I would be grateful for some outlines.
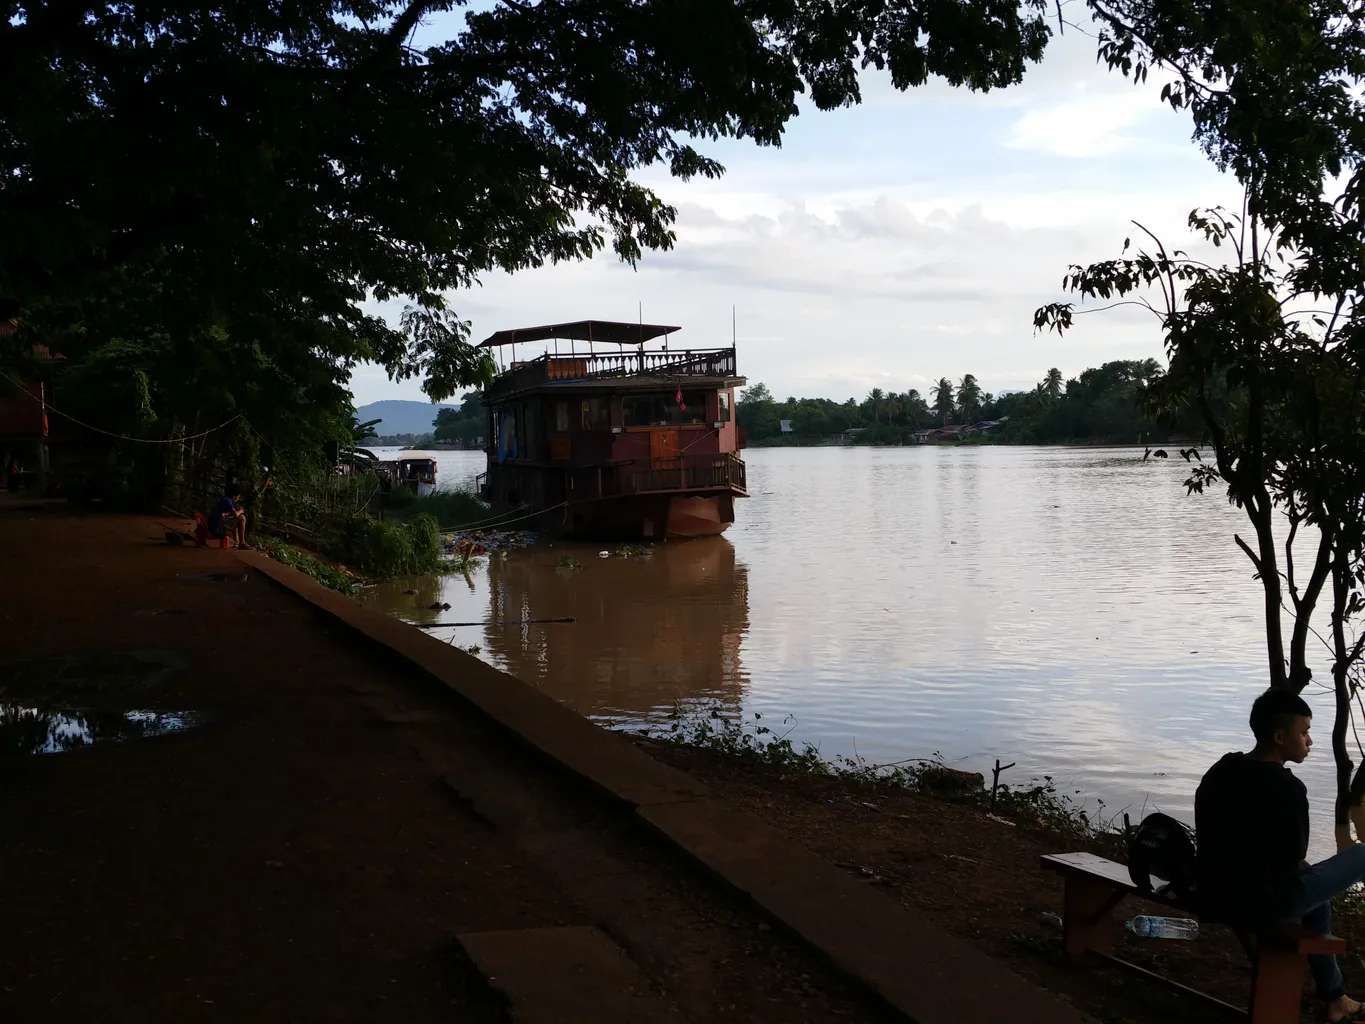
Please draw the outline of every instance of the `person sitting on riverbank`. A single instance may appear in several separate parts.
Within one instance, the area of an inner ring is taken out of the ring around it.
[[[225,493],[219,500],[208,521],[209,532],[216,538],[231,537],[239,548],[246,548],[246,516],[240,505],[240,496],[231,496]]]
[[[1256,744],[1250,753],[1228,753],[1205,773],[1196,793],[1196,891],[1201,917],[1252,932],[1298,921],[1312,931],[1327,934],[1331,931],[1331,899],[1365,879],[1365,845],[1357,843],[1316,865],[1308,865],[1309,809],[1305,786],[1286,766],[1286,762],[1302,763],[1311,748],[1311,710],[1303,699],[1287,691],[1271,689],[1254,701],[1249,720]],[[1334,955],[1315,955],[1308,958],[1319,998],[1324,1002],[1328,1022],[1360,1020],[1365,1013],[1365,1005],[1344,994],[1342,975]]]

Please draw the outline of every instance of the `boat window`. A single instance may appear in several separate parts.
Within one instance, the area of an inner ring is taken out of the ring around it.
[[[555,431],[561,433],[566,433],[569,429],[569,406],[567,401],[558,401],[555,405]]]
[[[586,430],[597,430],[606,429],[609,425],[609,403],[607,398],[588,398],[581,401],[581,429]]]
[[[697,423],[702,423],[706,422],[707,400],[708,394],[703,391],[682,392],[682,403],[680,407],[676,402],[676,393],[670,405],[670,412],[673,418],[671,422],[684,424]]]
[[[628,426],[657,426],[701,423],[705,422],[706,404],[706,392],[700,391],[681,392],[682,402],[678,402],[679,392],[629,396],[623,400],[624,424]]]
[[[663,395],[641,395],[627,396],[623,403],[624,423],[626,427],[658,425],[666,422],[666,408]]]
[[[723,391],[719,393],[718,421],[723,422],[729,422],[731,419],[731,394],[727,391]]]

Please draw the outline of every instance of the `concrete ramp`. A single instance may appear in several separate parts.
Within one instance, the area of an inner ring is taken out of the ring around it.
[[[508,1001],[513,1024],[565,1024],[582,1021],[597,1024],[688,1024],[687,1019],[652,989],[646,976],[601,930],[590,926],[538,928],[461,934],[456,939],[488,983]]]

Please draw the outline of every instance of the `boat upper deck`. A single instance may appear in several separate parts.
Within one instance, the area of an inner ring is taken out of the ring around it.
[[[686,379],[694,384],[705,383],[720,387],[735,386],[743,383],[736,370],[736,349],[732,347],[723,349],[642,351],[562,355],[547,353],[529,361],[515,362],[491,383],[485,393],[485,402],[490,404],[530,390],[546,387],[603,391],[656,386]]]

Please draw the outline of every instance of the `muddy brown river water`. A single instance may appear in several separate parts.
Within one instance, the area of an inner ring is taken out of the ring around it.
[[[1142,461],[1142,450],[982,447],[759,449],[747,451],[751,497],[737,504],[737,523],[725,537],[664,544],[645,557],[598,557],[603,545],[542,544],[487,561],[471,575],[391,581],[367,591],[364,601],[413,622],[476,621],[484,625],[434,630],[592,718],[624,726],[665,725],[677,710],[714,706],[784,728],[825,751],[887,761],[938,753],[955,766],[983,770],[996,758],[1018,762],[1005,781],[1048,775],[1079,800],[1104,800],[1107,813],[1161,809],[1188,818],[1199,775],[1221,754],[1246,743],[1245,714],[1266,679],[1257,585],[1231,537],[1246,521],[1221,495],[1186,496],[1181,459]],[[1307,695],[1319,714],[1320,747],[1300,770],[1314,800],[1314,836],[1325,850],[1330,822],[1329,696],[1315,687]],[[458,487],[481,469],[481,453],[441,452],[442,484]],[[576,623],[533,624],[520,620],[568,617]],[[440,614],[425,607],[438,600],[453,606]],[[567,553],[582,569],[557,568]],[[1327,678],[1325,650],[1316,674]]]

